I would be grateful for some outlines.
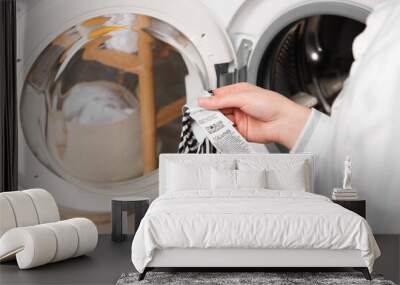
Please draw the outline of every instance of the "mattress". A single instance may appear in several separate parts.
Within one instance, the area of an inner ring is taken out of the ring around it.
[[[308,249],[359,250],[366,266],[372,271],[374,260],[379,256],[380,252],[369,226],[365,219],[354,213],[334,203],[327,198],[313,193],[294,191],[283,191],[259,189],[243,189],[239,191],[224,191],[208,193],[194,189],[189,191],[169,192],[162,195],[153,202],[142,221],[134,238],[132,246],[132,261],[137,271],[142,272],[153,258],[155,250],[176,248],[183,249],[216,249],[220,248],[271,249]]]

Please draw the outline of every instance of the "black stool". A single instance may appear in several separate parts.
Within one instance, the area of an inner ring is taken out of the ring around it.
[[[135,222],[134,233],[135,233],[150,204],[150,199],[145,197],[138,197],[132,196],[130,197],[120,197],[112,199],[112,241],[120,242],[126,239],[126,235],[122,233],[122,215],[124,211],[134,210],[135,218]]]

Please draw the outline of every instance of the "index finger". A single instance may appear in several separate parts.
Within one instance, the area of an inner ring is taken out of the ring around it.
[[[226,94],[222,94],[217,96],[205,97],[199,97],[198,100],[198,105],[203,108],[211,110],[225,109],[234,108],[242,108],[245,103],[246,96],[245,93],[228,93]]]
[[[254,86],[250,84],[245,82],[240,82],[242,83],[238,83],[222,87],[213,90],[213,94],[216,96],[221,96],[229,94],[238,93],[240,93],[248,90],[254,87]]]

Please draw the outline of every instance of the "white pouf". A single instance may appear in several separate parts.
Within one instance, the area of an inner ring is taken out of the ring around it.
[[[23,193],[28,194],[34,203],[37,215],[38,215],[39,223],[40,224],[55,222],[60,220],[60,217],[57,205],[54,199],[50,193],[43,189],[30,189],[22,191]]]
[[[38,217],[32,200],[29,195],[21,191],[14,192],[4,192],[0,194],[6,198],[12,207],[17,227],[31,226],[39,223]]]
[[[0,215],[1,219],[0,226],[0,237],[6,232],[11,229],[17,227],[14,214],[10,202],[4,197],[0,195]]]
[[[86,254],[91,251],[96,247],[98,238],[96,226],[91,221],[85,218],[75,218],[73,219],[47,224],[15,228],[8,231],[0,238],[0,261],[12,259],[15,256],[20,269],[27,269],[54,262]]]
[[[60,217],[56,202],[50,193],[42,189],[30,189],[30,190],[0,193],[0,262],[9,260],[16,259],[20,269],[26,269],[83,255],[95,249],[98,239],[98,232],[94,223],[88,219],[84,218],[77,218],[61,221],[59,221]]]

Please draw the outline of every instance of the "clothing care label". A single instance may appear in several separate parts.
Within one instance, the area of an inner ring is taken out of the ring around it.
[[[224,153],[256,153],[249,144],[234,127],[232,122],[227,118],[219,111],[212,111],[206,110],[202,108],[189,108],[191,118],[195,121],[204,132],[206,136],[219,152]]]

